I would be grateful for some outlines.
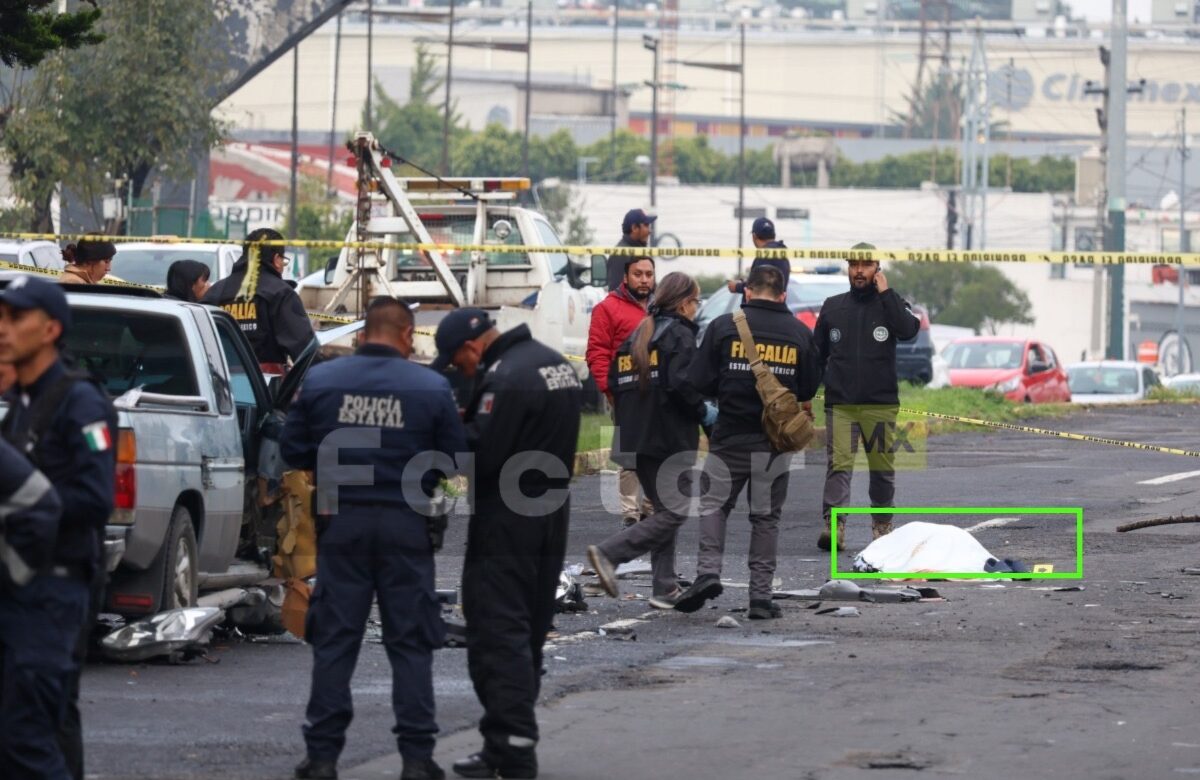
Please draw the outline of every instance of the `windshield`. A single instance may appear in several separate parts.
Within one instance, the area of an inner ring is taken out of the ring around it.
[[[210,282],[219,279],[218,262],[218,254],[216,249],[189,249],[165,246],[160,248],[132,249],[119,247],[112,264],[111,274],[123,280],[139,284],[163,287],[166,283],[167,270],[172,263],[179,260],[190,259],[204,263],[210,269]]]
[[[1137,370],[1132,368],[1100,366],[1079,366],[1068,369],[1068,380],[1070,391],[1074,394],[1135,394],[1139,393]]]
[[[1001,342],[979,343],[955,342],[947,347],[944,356],[950,369],[1017,369],[1021,367],[1024,349],[1024,342]]]
[[[421,222],[435,244],[474,244],[474,231],[476,218],[474,213],[450,214],[421,213]],[[498,213],[488,215],[488,229],[484,242],[491,244],[520,245],[524,243],[516,218],[507,218],[512,231],[503,242],[495,234],[495,224],[506,217]],[[403,272],[410,272],[431,267],[423,253],[398,252],[396,256],[396,274],[392,280],[400,279]],[[526,254],[521,253],[490,251],[486,262],[491,266],[527,265],[529,261]],[[445,251],[442,256],[448,266],[467,266],[471,260],[468,252]],[[397,233],[391,240],[401,243],[417,243],[417,238],[411,232]]]

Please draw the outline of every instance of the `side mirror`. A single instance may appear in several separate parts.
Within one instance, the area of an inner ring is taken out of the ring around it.
[[[1043,372],[1049,369],[1049,364],[1035,361],[1030,364],[1029,369],[1029,374],[1035,374]]]
[[[608,280],[607,275],[607,256],[601,255],[593,255],[591,258],[590,283],[593,286],[602,288],[607,287]]]
[[[324,283],[327,285],[332,285],[334,280],[338,261],[338,257],[336,255],[327,259],[324,272]]]

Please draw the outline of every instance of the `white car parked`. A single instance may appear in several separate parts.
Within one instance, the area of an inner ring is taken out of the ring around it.
[[[25,241],[0,239],[0,262],[30,266],[52,272],[61,270],[65,265],[60,247],[55,242],[42,240],[32,241]]]
[[[1132,361],[1105,361],[1076,362],[1067,366],[1068,382],[1073,402],[1083,404],[1104,404],[1130,402],[1145,399],[1152,388],[1162,384],[1152,366]]]

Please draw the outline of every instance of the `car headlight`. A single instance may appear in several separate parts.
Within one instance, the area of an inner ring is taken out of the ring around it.
[[[1002,382],[996,383],[993,387],[994,390],[1000,393],[1007,393],[1016,390],[1020,384],[1020,376],[1013,376],[1013,377]]]

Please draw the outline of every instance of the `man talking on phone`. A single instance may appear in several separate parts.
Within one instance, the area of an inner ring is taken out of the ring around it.
[[[895,477],[893,448],[896,418],[899,406],[895,342],[916,337],[920,323],[903,298],[890,288],[878,261],[851,256],[848,260],[849,291],[825,300],[813,336],[824,368],[827,466],[822,505],[823,529],[817,544],[824,551],[831,547],[830,509],[850,506],[850,489],[855,456],[861,444],[866,454],[869,472],[869,495],[872,507],[894,507]],[[876,539],[892,530],[891,514],[872,514],[872,536]],[[864,250],[863,257],[875,246],[859,242],[851,250]],[[838,547],[842,547],[845,525],[838,523]]]

